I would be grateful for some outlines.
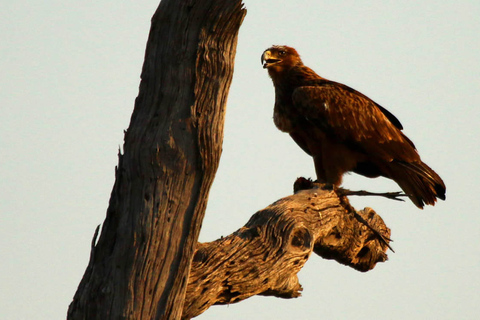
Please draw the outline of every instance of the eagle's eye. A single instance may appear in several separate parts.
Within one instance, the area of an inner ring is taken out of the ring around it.
[[[282,50],[280,52],[279,50],[279,55],[282,56],[284,56],[286,53],[286,51]]]

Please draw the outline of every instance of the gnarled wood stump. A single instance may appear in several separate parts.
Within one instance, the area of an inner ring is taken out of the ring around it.
[[[363,272],[370,270],[379,262],[386,261],[390,231],[379,216],[370,207],[357,212],[350,206],[347,198],[323,185],[307,183],[303,179],[303,184],[295,194],[279,200],[253,215],[246,225],[230,235],[208,243],[198,243],[194,257],[189,278],[186,297],[182,319],[189,319],[198,315],[214,304],[228,304],[238,302],[254,295],[266,295],[287,298],[299,297],[302,288],[298,280],[297,274],[306,262],[312,252],[326,259],[332,259]]]

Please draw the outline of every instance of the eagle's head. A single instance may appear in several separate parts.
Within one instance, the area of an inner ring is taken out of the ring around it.
[[[270,74],[275,73],[280,73],[283,71],[289,70],[291,68],[303,64],[301,60],[300,56],[296,50],[292,47],[275,45],[271,47],[264,51],[261,57],[261,62],[264,68],[268,69]]]

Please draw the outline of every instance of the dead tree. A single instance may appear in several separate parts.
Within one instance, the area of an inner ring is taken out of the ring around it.
[[[348,200],[335,192],[304,184],[296,188],[304,190],[279,201],[254,215],[246,225],[230,236],[211,243],[196,244],[210,189],[220,160],[226,100],[232,77],[238,31],[246,12],[240,0],[162,0],[154,16],[147,45],[139,92],[129,127],[125,133],[124,152],[119,157],[115,182],[100,236],[97,243],[98,228],[92,243],[90,261],[68,311],[68,319],[188,319],[201,313],[213,304],[232,303],[256,294],[290,297],[298,296],[301,289],[296,276],[312,251],[328,259],[334,259],[362,271],[370,270],[377,262],[386,260],[385,250],[389,232],[379,217],[369,210],[357,213],[348,205]]]
[[[224,117],[228,92],[232,78],[238,31],[246,12],[240,0],[162,0],[152,19],[139,91],[129,127],[125,134],[124,153],[119,158],[115,182],[99,240],[92,248],[90,261],[68,311],[68,319],[179,319],[181,316],[190,266],[207,202],[208,194],[218,166],[222,148]]]

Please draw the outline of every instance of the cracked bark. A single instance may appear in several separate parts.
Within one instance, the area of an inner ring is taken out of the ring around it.
[[[284,298],[294,298],[300,296],[301,286],[298,281],[297,274],[306,262],[312,252],[326,259],[332,259],[360,271],[365,272],[375,267],[376,263],[387,261],[387,243],[383,242],[372,229],[376,230],[387,240],[390,235],[390,231],[379,216],[369,207],[356,212],[350,205],[346,197],[322,185],[304,182],[295,194],[279,200],[253,215],[247,224],[232,234],[212,242],[198,244],[193,260],[182,319],[189,319],[200,314],[214,304],[228,304],[238,302],[254,295],[274,296]],[[371,227],[366,226],[362,219],[366,221]]]
[[[119,156],[116,179],[98,243],[93,244],[90,261],[68,311],[67,319],[177,319],[181,317],[189,269],[206,207],[209,190],[217,169],[221,153],[226,102],[232,78],[238,31],[246,12],[240,0],[163,0],[154,14],[146,50],[139,92],[129,127],[125,134],[124,154]]]

